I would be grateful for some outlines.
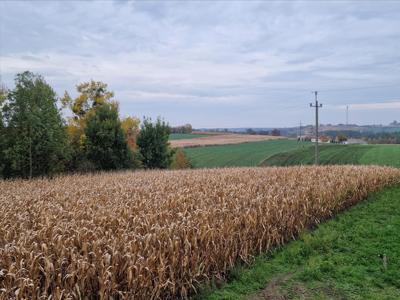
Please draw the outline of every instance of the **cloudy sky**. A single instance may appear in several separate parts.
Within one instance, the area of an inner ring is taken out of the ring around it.
[[[0,0],[0,68],[2,82],[12,89],[14,74],[26,70],[42,74],[61,96],[66,89],[73,95],[76,84],[92,79],[106,82],[115,93],[122,115],[162,117],[173,125],[190,123],[197,127],[280,127],[312,122],[314,114],[308,103],[314,99],[311,91],[318,90],[324,107],[321,112],[321,123],[345,123],[345,106],[350,105],[350,122],[362,124],[386,124],[396,119],[400,121],[400,1],[320,1],[245,1],[153,1],[8,1]]]

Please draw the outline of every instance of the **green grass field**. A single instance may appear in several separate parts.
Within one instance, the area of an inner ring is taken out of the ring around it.
[[[247,299],[251,300],[274,299],[400,299],[400,249],[399,245],[400,237],[400,187],[395,187],[373,195],[366,201],[337,216],[333,219],[319,226],[315,231],[304,233],[299,240],[293,242],[284,247],[264,256],[258,257],[251,267],[239,267],[230,274],[230,281],[219,289],[212,287],[204,288],[197,299],[222,300]]]
[[[213,146],[190,148],[185,148],[184,151],[195,168],[229,167],[238,166],[257,166],[267,157],[274,154],[295,149],[298,147],[298,142],[293,140],[274,140],[268,141],[256,142],[232,145]]]
[[[389,166],[400,167],[400,145],[321,145],[320,150],[320,164],[366,164],[387,165]],[[314,146],[310,145],[305,147],[286,152],[278,153],[267,158],[260,164],[264,166],[287,166],[303,164],[305,165],[314,163]]]
[[[180,134],[176,133],[174,134],[170,134],[169,140],[175,140],[190,139],[204,137],[210,136],[206,134]]]

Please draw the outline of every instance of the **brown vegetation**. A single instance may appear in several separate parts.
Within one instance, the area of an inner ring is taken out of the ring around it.
[[[246,168],[170,171],[151,171],[64,176],[55,179],[0,181],[0,204],[2,211],[0,222],[0,299],[51,299],[89,299],[161,299],[184,298],[194,291],[199,282],[221,276],[239,261],[250,262],[253,256],[296,237],[305,228],[313,226],[365,198],[367,194],[400,181],[400,170],[381,167],[330,166],[324,167],[262,168]]]
[[[192,167],[192,166],[184,151],[181,149],[177,149],[172,162],[171,167],[173,169],[188,169]]]
[[[262,141],[278,139],[281,139],[281,137],[274,136],[260,135],[235,134],[234,134],[214,134],[209,136],[189,139],[174,140],[170,141],[171,147],[176,148],[195,147],[217,145],[237,144]]]

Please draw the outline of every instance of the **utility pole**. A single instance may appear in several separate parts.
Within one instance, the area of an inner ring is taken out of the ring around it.
[[[349,107],[347,104],[346,109],[346,128],[348,125],[348,117]]]
[[[318,165],[319,163],[319,151],[318,147],[319,139],[319,115],[318,117],[319,108],[322,108],[322,104],[319,104],[317,98],[318,92],[316,91],[312,93],[316,94],[315,95],[315,104],[314,106],[311,102],[310,105],[310,107],[315,108],[315,119],[316,117],[315,132],[316,139],[315,146],[315,165]]]
[[[299,129],[299,140],[301,143],[302,139],[302,123],[300,120]]]

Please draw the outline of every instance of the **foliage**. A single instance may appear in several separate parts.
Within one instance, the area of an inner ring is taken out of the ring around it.
[[[182,149],[178,149],[175,153],[171,166],[172,169],[188,169],[192,167],[190,162],[185,153]]]
[[[91,80],[93,81],[81,83],[77,87],[77,92],[80,94],[73,100],[66,91],[61,101],[64,108],[68,107],[73,114],[73,118],[69,119],[67,130],[68,134],[68,138],[71,155],[68,165],[69,170],[87,171],[95,169],[97,168],[89,161],[86,155],[86,137],[85,133],[87,121],[95,112],[95,109],[105,104],[117,106],[117,102],[112,99],[114,95],[113,92],[107,90],[107,84]]]
[[[100,82],[96,81],[91,81],[82,83],[77,86],[77,90],[79,94],[79,96],[73,100],[66,91],[65,93],[62,102],[64,106],[69,106],[71,110],[74,114],[76,118],[83,118],[90,111],[94,108],[103,104],[111,103],[114,93],[107,90],[107,84]]]
[[[132,151],[136,151],[137,149],[137,145],[136,143],[137,137],[139,133],[139,128],[140,120],[136,118],[131,117],[127,117],[121,120],[121,126],[124,132],[127,139],[127,142],[129,146]]]
[[[107,84],[97,81],[93,81],[81,83],[77,86],[78,96],[73,100],[66,91],[62,100],[64,107],[70,107],[74,117],[69,120],[68,129],[67,129],[71,151],[71,157],[69,166],[70,170],[87,171],[98,169],[116,169],[140,166],[139,157],[136,144],[136,139],[138,132],[139,119],[128,117],[120,121],[118,115],[118,103],[113,99],[114,93],[108,90]],[[92,127],[88,128],[89,119]],[[96,116],[99,112],[102,116]],[[129,149],[124,146],[127,144]]]
[[[4,166],[5,162],[4,158],[5,154],[4,152],[5,148],[5,141],[6,137],[5,132],[5,126],[3,121],[2,110],[4,104],[7,97],[8,90],[4,87],[6,86],[0,86],[0,178],[2,177],[3,171]]]
[[[343,135],[338,135],[337,137],[337,141],[340,142],[344,142],[348,140],[346,136],[342,134]]]
[[[281,134],[280,130],[276,129],[274,129],[271,131],[271,135],[274,136],[280,136]]]
[[[394,187],[373,195],[365,202],[358,205],[334,219],[320,226],[314,231],[303,233],[298,240],[267,255],[260,255],[250,267],[237,267],[231,274],[231,281],[220,289],[209,290],[205,287],[200,298],[209,300],[236,299],[264,299],[262,295],[263,289],[273,286],[271,290],[276,292],[269,297],[276,299],[389,299],[398,299],[400,290],[400,263],[398,259],[400,252],[398,245],[400,238],[400,187]]]
[[[345,137],[351,138],[362,139],[366,141],[370,144],[400,144],[400,132],[398,128],[391,128],[397,131],[389,132],[384,132],[362,131],[349,130],[337,131],[324,131],[324,134],[334,137],[347,136]]]
[[[104,103],[96,108],[88,117],[85,132],[86,141],[85,139],[87,159],[99,170],[105,170],[129,168],[134,166],[133,158],[133,154],[127,143],[125,134],[121,126],[121,123],[118,116],[118,111],[115,105]]]
[[[0,257],[1,264],[0,299],[92,299],[94,294],[97,299],[186,299],[199,283],[214,278],[221,278],[239,262],[252,262],[255,255],[274,249],[293,239],[306,229],[310,228],[365,199],[367,194],[400,182],[400,170],[380,167],[329,167],[255,168],[206,169],[200,170],[127,172],[64,176],[53,179],[0,181],[0,204],[3,214],[0,220]],[[398,285],[398,278],[390,276],[398,273],[398,248],[399,204],[391,199],[387,210],[396,209],[391,218],[377,218],[375,223],[358,228],[360,236],[373,238],[376,249],[384,249],[384,253],[375,251],[356,253],[355,250],[366,240],[356,240],[352,248],[341,240],[353,241],[344,229],[356,229],[353,225],[359,218],[347,218],[348,225],[338,229],[337,237],[327,244],[322,241],[331,237],[324,235],[300,252],[293,251],[286,257],[294,262],[316,250],[323,254],[339,253],[336,266],[340,272],[332,275],[355,274],[351,262],[353,258],[366,271],[354,277],[360,282],[364,280],[388,286]],[[332,267],[320,260],[293,269],[312,279]],[[388,268],[381,270],[382,262],[378,254],[388,254]],[[366,276],[370,271],[379,276],[380,281],[374,281],[374,276]],[[386,232],[386,239],[380,240],[380,232]],[[262,284],[254,279],[250,286]],[[340,262],[346,262],[345,268]]]
[[[150,119],[144,119],[137,141],[142,159],[143,166],[148,169],[165,169],[170,167],[172,160],[173,155],[173,151],[170,149],[168,139],[169,141],[170,127],[164,122],[159,117],[154,124]]]
[[[25,178],[35,176],[50,175],[62,170],[65,157],[66,135],[64,125],[58,108],[56,95],[52,88],[47,84],[41,76],[28,72],[24,72],[16,76],[15,82],[16,88],[9,92],[2,109],[4,122],[3,135],[2,139],[4,144],[3,146],[4,162],[3,177],[9,177],[20,176]]]
[[[191,134],[193,130],[192,125],[190,124],[186,124],[182,126],[172,127],[170,128],[170,132],[176,134]]]

